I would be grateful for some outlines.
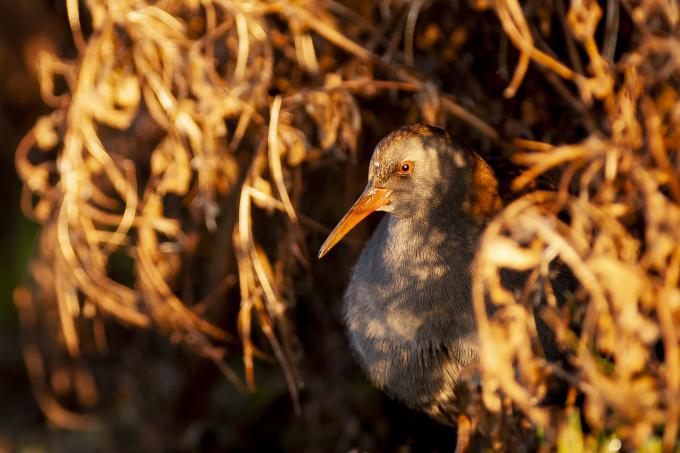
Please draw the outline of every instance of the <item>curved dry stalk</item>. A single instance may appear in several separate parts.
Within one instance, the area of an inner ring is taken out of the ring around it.
[[[279,195],[291,224],[297,243],[297,248],[293,249],[297,256],[305,266],[309,266],[309,254],[306,249],[306,245],[302,231],[300,227],[297,215],[290,200],[283,178],[279,145],[278,125],[279,121],[279,117],[282,101],[281,97],[277,96],[274,100],[271,107],[271,117],[268,132],[268,158],[270,171]]]

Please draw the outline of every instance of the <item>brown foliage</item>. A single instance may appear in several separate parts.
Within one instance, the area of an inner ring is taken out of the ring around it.
[[[32,266],[33,284],[16,289],[15,298],[25,330],[60,339],[46,352],[29,336],[23,351],[42,408],[54,424],[74,428],[90,426],[94,419],[65,409],[54,395],[57,370],[46,368],[44,357],[63,347],[71,358],[82,354],[84,335],[97,350],[107,349],[103,319],[112,318],[137,328],[156,328],[214,361],[238,388],[244,385],[223,359],[235,347],[233,333],[216,323],[215,304],[235,281],[227,268],[236,261],[240,294],[237,323],[248,389],[254,387],[253,358],[267,355],[252,339],[256,329],[265,336],[296,404],[300,385],[293,330],[287,315],[294,297],[294,276],[314,265],[308,250],[309,233],[326,229],[296,209],[310,194],[302,171],[361,159],[357,146],[362,127],[374,137],[401,123],[420,120],[472,135],[488,157],[508,158],[525,169],[511,184],[523,192],[487,228],[477,257],[474,290],[482,347],[483,403],[489,413],[509,414],[514,406],[546,434],[543,446],[564,445],[573,433],[573,414],[579,410],[590,429],[583,448],[596,449],[601,435],[616,435],[635,448],[658,436],[667,452],[677,443],[680,418],[680,226],[680,106],[678,80],[680,73],[679,11],[676,1],[607,1],[604,9],[594,0],[521,4],[516,0],[476,1],[473,12],[458,4],[388,1],[336,3],[332,1],[229,1],[87,2],[87,18],[80,17],[78,2],[68,0],[69,21],[78,53],[72,61],[42,52],[38,62],[42,97],[55,111],[39,119],[16,150],[17,169],[24,183],[24,213],[43,224],[39,252]],[[547,361],[537,344],[532,302],[527,295],[517,300],[503,286],[498,272],[504,268],[525,271],[546,286],[550,303],[541,312],[571,364],[568,370]],[[554,374],[586,398],[584,404],[552,408],[539,405]],[[556,260],[568,267],[581,286],[565,303],[559,305],[549,283],[549,265]],[[479,72],[476,59],[506,72],[509,42],[516,50],[515,72],[501,92],[488,87],[499,81]],[[96,402],[96,386],[84,371],[75,377],[84,408]],[[480,27],[428,12],[450,9],[479,20]],[[385,98],[396,112],[369,111],[361,101]],[[538,177],[557,178],[557,192],[535,189]],[[276,240],[264,240],[262,218],[276,224]],[[485,291],[500,308],[490,319],[484,309]],[[456,95],[446,94],[448,76],[465,87]],[[217,241],[219,253],[204,259],[206,245]],[[191,265],[214,270],[197,279]],[[489,43],[502,42],[497,55],[488,53]],[[127,258],[122,272],[111,262]]]

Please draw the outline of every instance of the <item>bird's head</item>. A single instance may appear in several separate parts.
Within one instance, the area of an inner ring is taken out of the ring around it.
[[[497,182],[488,164],[475,153],[454,143],[446,131],[435,127],[415,124],[402,127],[382,139],[375,149],[369,165],[368,183],[362,194],[330,234],[320,249],[319,258],[323,256],[358,223],[373,211],[386,211],[401,219],[414,219],[424,221],[434,215],[446,217],[467,216],[474,222],[482,223],[501,206],[497,191]]]

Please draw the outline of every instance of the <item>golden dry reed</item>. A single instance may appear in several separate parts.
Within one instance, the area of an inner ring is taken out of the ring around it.
[[[97,386],[86,370],[64,377],[51,357],[61,354],[77,359],[82,353],[84,335],[99,351],[107,348],[104,320],[112,318],[132,327],[158,329],[214,361],[239,388],[242,380],[223,360],[234,346],[232,336],[204,315],[233,281],[217,282],[203,301],[176,293],[184,262],[206,238],[227,237],[236,260],[241,298],[237,321],[248,389],[254,387],[253,360],[262,353],[251,340],[255,328],[263,333],[278,361],[296,406],[301,379],[295,365],[292,328],[287,323],[293,269],[313,267],[305,233],[325,228],[295,209],[304,187],[300,165],[331,153],[354,160],[362,121],[357,99],[382,92],[414,95],[420,121],[445,125],[447,118],[468,124],[485,143],[505,149],[524,170],[512,183],[521,194],[487,227],[475,262],[473,291],[482,348],[482,392],[471,400],[470,412],[487,414],[481,429],[501,449],[512,450],[505,434],[513,422],[539,431],[543,450],[597,451],[621,440],[629,448],[671,452],[677,444],[680,419],[680,98],[680,13],[675,0],[550,2],[530,18],[518,0],[479,0],[473,4],[479,15],[489,10],[519,56],[503,96],[516,96],[531,68],[538,68],[554,87],[553,95],[581,114],[586,139],[566,144],[535,141],[502,133],[453,97],[438,90],[432,74],[413,66],[422,39],[437,39],[437,23],[421,24],[418,18],[433,2],[376,0],[372,2],[184,0],[139,1],[67,0],[68,18],[78,56],[73,61],[42,53],[38,63],[42,96],[53,112],[39,119],[17,148],[16,165],[24,184],[22,209],[44,227],[32,269],[33,282],[14,291],[26,337],[23,354],[40,404],[51,423],[80,430],[97,423],[90,414],[69,411],[59,403],[58,392],[72,378],[84,409],[97,403]],[[537,342],[531,286],[540,280],[549,299],[539,313],[554,330],[569,366],[547,362]],[[265,246],[257,240],[254,210],[280,213],[286,238],[280,247]],[[558,18],[564,29],[564,62],[539,39],[540,15]],[[548,271],[555,262],[566,267],[579,285],[566,301],[558,302]],[[521,270],[529,275],[526,293],[518,298],[501,284],[501,269]],[[570,386],[566,407],[541,404],[553,376]],[[113,276],[111,260],[117,255],[130,258],[130,277]],[[558,180],[556,192],[534,190],[534,181],[548,173]],[[624,51],[616,53],[623,14],[631,23]],[[453,57],[470,30],[452,33],[447,42]],[[400,27],[389,31],[376,19],[401,13]],[[47,350],[38,347],[37,333],[55,340]],[[484,308],[487,302],[499,307],[491,317]]]

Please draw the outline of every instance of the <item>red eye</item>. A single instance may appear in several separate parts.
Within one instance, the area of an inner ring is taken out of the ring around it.
[[[404,161],[399,165],[398,172],[402,175],[407,175],[413,172],[414,165],[412,161]]]

